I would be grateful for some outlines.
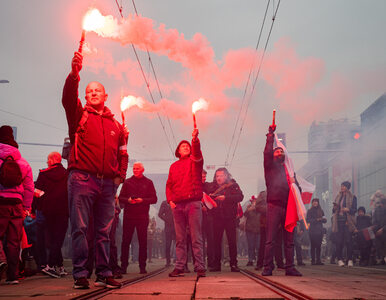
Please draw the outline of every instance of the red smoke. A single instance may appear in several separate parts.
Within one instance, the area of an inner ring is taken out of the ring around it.
[[[190,119],[190,104],[201,96],[208,99],[210,103],[209,112],[222,112],[230,108],[238,110],[252,63],[256,67],[259,63],[262,53],[250,48],[231,50],[224,54],[221,60],[215,60],[214,51],[205,37],[198,32],[189,40],[185,39],[184,35],[175,29],[167,29],[165,25],[161,23],[157,28],[151,19],[140,16],[130,16],[121,22],[110,16],[106,16],[108,26],[97,34],[119,42],[123,45],[133,43],[136,47],[167,57],[172,61],[180,64],[183,68],[172,80],[166,79],[158,72],[159,83],[165,98],[155,105],[149,101],[145,88],[143,78],[138,66],[137,62],[129,59],[116,62],[110,53],[94,49],[85,61],[85,65],[95,72],[103,71],[117,80],[123,81],[138,94],[130,93],[136,96],[141,96],[148,100],[142,110],[148,112],[158,112],[164,114],[173,119]],[[260,79],[274,89],[274,99],[262,100],[261,95],[255,96],[251,101],[271,101],[278,102],[278,110],[291,114],[294,119],[303,124],[308,124],[315,119],[322,119],[331,113],[344,110],[355,95],[351,83],[343,76],[335,74],[328,78],[323,60],[315,58],[301,58],[287,39],[282,39],[275,43],[271,52],[266,53]],[[149,84],[155,94],[158,94],[154,81]],[[250,86],[254,83],[252,76]]]

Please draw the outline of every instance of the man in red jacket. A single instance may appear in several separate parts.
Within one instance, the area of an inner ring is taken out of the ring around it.
[[[198,277],[205,277],[205,268],[203,255],[202,220],[202,215],[201,200],[203,195],[202,184],[203,159],[200,147],[200,142],[198,138],[198,130],[194,129],[192,135],[192,144],[185,140],[181,141],[176,150],[175,155],[180,159],[171,165],[168,178],[166,185],[166,194],[168,203],[172,206],[176,235],[176,261],[175,268],[168,276],[173,277],[184,276],[184,267],[187,257],[187,245],[186,241],[187,235],[187,230],[189,227],[192,243],[192,249],[195,260],[195,271]]]
[[[114,215],[114,204],[116,191],[120,183],[125,180],[128,163],[127,144],[128,131],[115,120],[113,114],[105,105],[108,96],[105,91],[104,86],[98,82],[92,82],[87,85],[85,98],[86,104],[84,109],[78,97],[79,73],[82,67],[82,53],[76,52],[72,60],[72,70],[66,80],[63,92],[62,103],[66,113],[72,147],[68,163],[69,174],[68,181],[69,208],[72,239],[74,289],[86,289],[90,287],[87,278],[88,273],[86,266],[88,256],[87,233],[91,214],[94,221],[95,236],[96,278],[95,286],[106,286],[110,288],[117,288],[121,285],[114,280],[109,265],[109,254],[110,250],[109,235]]]

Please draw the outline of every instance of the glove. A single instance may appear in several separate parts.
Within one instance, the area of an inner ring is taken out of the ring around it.
[[[269,128],[269,130],[268,130],[270,134],[273,134],[274,133],[276,129],[276,125],[270,125]]]

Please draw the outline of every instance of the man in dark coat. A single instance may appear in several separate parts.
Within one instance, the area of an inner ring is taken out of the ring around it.
[[[286,263],[285,266],[287,276],[303,276],[294,266],[294,234],[284,229],[286,213],[287,203],[290,190],[288,181],[295,182],[295,178],[288,178],[287,172],[284,164],[285,156],[283,149],[279,147],[273,149],[274,133],[277,125],[271,125],[268,132],[264,152],[264,171],[267,190],[267,217],[266,240],[264,263],[263,276],[272,276],[273,257],[276,238],[280,229],[282,229],[284,241]]]
[[[133,166],[133,176],[125,180],[119,196],[120,206],[124,209],[123,222],[123,231],[121,251],[121,268],[124,275],[125,273],[126,275],[129,257],[129,248],[135,228],[137,233],[139,246],[139,266],[141,275],[146,273],[147,247],[147,231],[149,223],[149,213],[150,205],[157,203],[157,197],[153,182],[143,175],[144,171],[143,163],[137,162]]]
[[[224,230],[226,232],[229,249],[230,266],[232,272],[239,272],[237,257],[236,229],[238,225],[237,213],[238,205],[243,199],[243,194],[239,186],[236,182],[226,168],[220,168],[216,170],[214,177],[212,191],[210,195],[217,203],[217,207],[213,208],[214,243],[214,266],[209,270],[212,272],[216,272],[221,271],[221,248]]]
[[[38,176],[35,186],[35,193],[34,202],[37,202],[37,213],[42,214],[43,226],[39,226],[37,234],[46,236],[45,245],[48,250],[48,263],[46,267],[42,269],[42,272],[52,277],[58,278],[67,274],[63,265],[63,259],[61,250],[64,240],[68,225],[68,216],[69,218],[68,207],[67,178],[67,172],[61,163],[62,158],[59,152],[52,152],[48,155],[47,162],[48,168],[41,170]],[[44,247],[41,251],[47,251]]]

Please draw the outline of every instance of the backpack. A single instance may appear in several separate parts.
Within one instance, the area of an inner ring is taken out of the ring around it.
[[[4,159],[2,164],[0,168],[0,183],[3,187],[7,188],[11,188],[19,185],[23,182],[22,173],[19,164],[11,157],[13,156],[9,156]]]

